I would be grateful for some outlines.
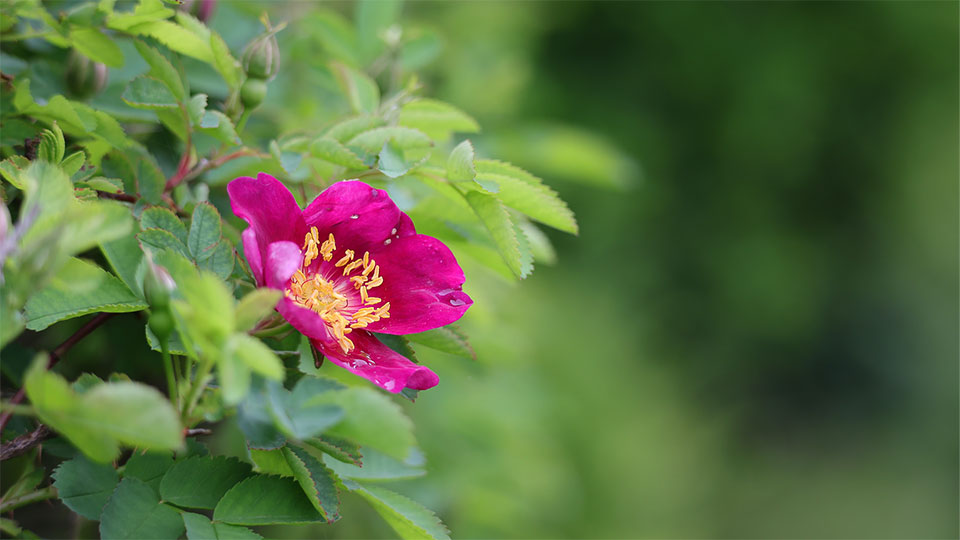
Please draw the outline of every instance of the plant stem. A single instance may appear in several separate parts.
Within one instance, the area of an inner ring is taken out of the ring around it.
[[[7,512],[26,505],[45,500],[57,497],[57,490],[52,486],[47,487],[12,499],[0,501],[0,513]]]
[[[168,350],[167,340],[161,340],[161,351],[163,359],[164,368],[168,390],[169,398],[172,404],[179,407],[178,400],[177,378],[175,374],[172,360]]]
[[[70,350],[73,346],[84,338],[114,315],[113,313],[100,313],[79,329],[51,352],[47,367],[49,369],[58,362],[63,355]],[[13,397],[8,404],[12,405],[18,404],[25,398],[25,391],[22,387]],[[5,412],[0,418],[0,434],[12,416],[12,412]]]
[[[6,460],[24,454],[47,438],[54,436],[54,432],[46,426],[41,424],[37,429],[32,432],[22,435],[0,446],[0,461]]]
[[[186,424],[192,411],[200,397],[202,391],[206,386],[206,379],[212,369],[213,363],[211,359],[204,359],[203,363],[199,366],[186,397],[182,414],[182,421]]]

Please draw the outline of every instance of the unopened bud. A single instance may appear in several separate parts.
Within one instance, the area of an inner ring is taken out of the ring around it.
[[[104,64],[94,61],[72,49],[67,62],[66,75],[67,86],[74,97],[81,99],[86,99],[99,93],[106,85],[108,77],[108,70]]]
[[[181,10],[187,12],[199,20],[205,23],[211,19],[218,0],[183,0],[180,7]]]
[[[249,77],[271,81],[277,74],[279,67],[279,47],[275,35],[279,29],[271,29],[256,38],[248,44],[243,54],[243,67]]]
[[[240,94],[241,102],[246,109],[253,109],[259,106],[265,98],[267,94],[267,82],[261,79],[250,77],[244,83],[241,88]]]
[[[148,260],[148,268],[144,280],[144,293],[149,304],[154,308],[161,310],[166,310],[169,306],[171,294],[177,285],[165,268],[154,264]]]

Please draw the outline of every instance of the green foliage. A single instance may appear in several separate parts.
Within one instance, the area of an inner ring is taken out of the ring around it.
[[[402,538],[410,540],[423,538],[438,539],[449,539],[449,532],[446,528],[432,512],[419,504],[403,496],[377,486],[367,485],[348,480],[343,483],[348,489],[366,499]]]
[[[98,313],[140,313],[151,358],[100,358],[71,384],[41,354],[21,377],[29,407],[19,408],[61,435],[62,455],[77,456],[60,464],[53,475],[59,498],[72,510],[100,524],[101,537],[259,538],[241,525],[332,522],[339,519],[341,477],[379,482],[420,476],[426,470],[408,417],[390,395],[366,387],[325,378],[332,362],[318,369],[309,343],[296,352],[298,338],[274,310],[284,292],[262,288],[234,247],[242,247],[239,221],[231,214],[222,185],[231,178],[267,170],[291,185],[303,204],[335,181],[358,177],[388,190],[421,231],[445,241],[464,264],[486,267],[509,279],[530,275],[533,259],[553,249],[530,220],[576,234],[577,225],[566,205],[536,177],[508,164],[481,158],[470,141],[456,139],[458,134],[480,132],[478,121],[456,106],[427,97],[414,72],[439,55],[443,41],[434,30],[404,26],[400,2],[360,2],[351,21],[324,6],[275,26],[263,16],[264,34],[251,26],[247,7],[220,4],[228,22],[209,26],[170,1],[88,2],[62,13],[40,1],[18,0],[0,8],[4,42],[0,151],[2,185],[0,343],[5,348],[25,330],[51,333],[19,340],[16,345],[46,343],[74,319]],[[351,483],[402,535],[445,537],[429,512],[401,496]],[[413,343],[467,358],[475,356],[462,331],[450,326],[411,337],[381,335],[383,343],[416,362]],[[188,436],[201,423],[217,431],[237,428],[255,466],[208,452]],[[61,64],[67,54],[111,82],[78,91]],[[165,394],[132,379],[163,382]],[[213,520],[183,508],[213,510]],[[105,318],[83,320],[92,332]],[[246,42],[243,66],[236,58]]]

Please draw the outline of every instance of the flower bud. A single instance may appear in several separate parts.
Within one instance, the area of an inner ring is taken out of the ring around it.
[[[148,321],[148,325],[150,329],[161,342],[167,341],[173,332],[175,324],[173,317],[169,309],[154,309],[150,315]]]
[[[213,12],[217,4],[217,0],[183,0],[181,4],[180,9],[190,14],[202,22],[206,23],[212,18]]]
[[[80,99],[87,99],[97,94],[106,86],[108,75],[107,67],[101,63],[95,62],[75,50],[72,50],[67,61],[66,76],[67,86],[73,96]]]
[[[248,44],[243,54],[243,65],[248,77],[271,81],[277,74],[279,67],[279,47],[275,35],[277,29],[271,29],[256,38]]]
[[[144,293],[149,304],[158,310],[167,310],[170,302],[171,292],[176,288],[176,283],[165,269],[148,261],[148,268],[144,278]]]
[[[259,78],[249,77],[242,86],[240,94],[241,102],[246,109],[253,109],[260,105],[267,95],[267,82]]]

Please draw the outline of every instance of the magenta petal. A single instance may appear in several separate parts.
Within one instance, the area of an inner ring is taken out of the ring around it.
[[[382,285],[370,290],[370,294],[390,303],[389,318],[380,320],[367,326],[370,331],[391,334],[406,334],[426,331],[452,323],[461,318],[473,301],[463,292],[464,274],[450,250],[440,240],[424,235],[415,235],[392,240],[390,244],[372,254],[380,268],[380,273],[384,280]]]
[[[256,178],[240,177],[230,182],[227,188],[234,214],[249,223],[256,240],[255,245],[259,248],[260,262],[267,258],[266,248],[271,244],[280,241],[291,241],[298,244],[302,243],[307,230],[303,220],[302,213],[293,196],[285,186],[273,177],[261,172]],[[248,260],[253,264],[249,251]]]
[[[317,313],[307,308],[298,305],[288,297],[284,296],[278,304],[277,309],[284,319],[300,332],[309,338],[325,342],[336,343],[329,334],[329,330],[327,325]]]
[[[244,254],[247,260],[252,273],[258,285],[265,284],[260,248],[258,246],[255,232],[252,227],[248,227],[241,235]]]
[[[345,355],[337,345],[314,340],[314,345],[332,362],[359,376],[367,379],[386,390],[398,394],[406,387],[417,390],[425,390],[437,385],[440,378],[430,369],[416,364],[389,348],[368,332],[361,330],[356,330],[348,335],[356,347],[349,353]]]
[[[271,243],[267,249],[267,257],[263,269],[266,286],[283,291],[288,285],[291,277],[300,268],[303,260],[303,254],[295,243],[287,241]]]
[[[315,225],[324,237],[328,233],[334,233],[337,244],[361,253],[383,243],[386,239],[397,236],[401,231],[412,231],[412,224],[408,218],[402,220],[401,216],[405,217],[390,198],[386,191],[376,189],[360,181],[352,180],[334,183],[314,199],[303,212],[303,217],[308,227]]]

